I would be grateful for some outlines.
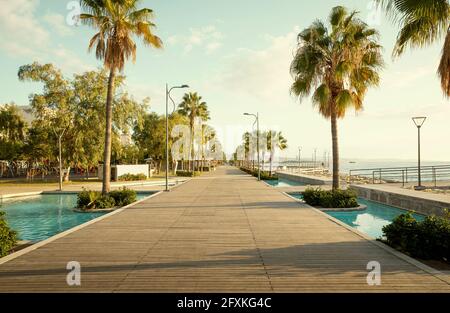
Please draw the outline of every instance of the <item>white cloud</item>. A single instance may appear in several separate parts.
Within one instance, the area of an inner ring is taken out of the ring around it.
[[[218,42],[213,42],[209,44],[206,47],[206,49],[207,53],[211,53],[217,50],[218,49],[222,46],[222,44]]]
[[[1,1],[0,20],[0,37],[2,38],[0,42],[0,48],[1,48],[11,55],[21,54],[21,55],[30,53],[30,47],[35,46],[39,46],[47,44],[50,38],[49,34],[35,18],[34,13],[40,1],[30,0],[16,0],[14,1]]]
[[[47,13],[43,18],[46,23],[60,35],[63,36],[73,35],[73,29],[68,25],[67,25],[65,17],[63,15],[55,13]]]
[[[260,50],[244,49],[239,49],[225,60],[224,66],[215,79],[214,85],[236,92],[241,93],[264,102],[274,104],[279,104],[284,101],[289,101],[289,87],[292,83],[292,79],[289,72],[290,64],[296,44],[297,28],[283,36],[264,36],[267,43],[266,47]]]
[[[39,0],[17,0],[11,1],[1,0],[0,21],[0,50],[5,51],[10,57],[23,57],[29,59],[30,61],[51,62],[61,69],[65,72],[79,72],[84,70],[93,69],[94,67],[84,62],[72,52],[61,45],[56,46],[50,41],[51,35],[50,31],[44,26],[44,22],[48,24],[52,29],[62,34],[69,34],[70,32],[65,23],[63,15],[49,13],[40,20],[36,17],[36,11],[39,4]]]
[[[416,67],[412,69],[406,70],[402,70],[390,71],[385,74],[382,78],[381,87],[384,88],[392,88],[396,89],[400,88],[409,87],[411,83],[423,78],[427,76],[436,76],[435,71],[436,67],[428,66],[422,66],[420,67]]]
[[[179,44],[183,46],[183,50],[186,55],[196,48],[205,48],[207,53],[211,53],[215,51],[222,46],[222,40],[223,36],[221,32],[218,31],[214,25],[210,25],[200,28],[189,28],[189,34],[183,35],[177,35],[169,37],[167,41],[169,45],[177,45]]]

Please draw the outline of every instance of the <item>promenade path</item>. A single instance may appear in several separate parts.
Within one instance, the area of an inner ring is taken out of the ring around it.
[[[431,273],[419,266],[394,254],[333,221],[324,214],[298,202],[232,167],[221,167],[217,171],[191,180],[168,193],[163,193],[83,228],[0,265],[0,292],[20,291],[43,292],[79,291],[110,292],[339,292],[450,292],[448,277]],[[81,286],[68,286],[66,282],[66,264],[72,260],[81,263]],[[368,286],[366,279],[368,272],[366,268],[369,261],[378,261],[381,265],[381,286]]]

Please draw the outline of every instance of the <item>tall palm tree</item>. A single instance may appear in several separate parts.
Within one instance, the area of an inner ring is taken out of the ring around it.
[[[267,132],[267,149],[270,153],[270,160],[269,158],[270,165],[269,170],[270,176],[272,175],[272,171],[273,157],[276,149],[278,149],[281,151],[285,150],[288,146],[287,144],[287,140],[283,135],[281,131],[280,132],[276,132],[276,131],[271,130]]]
[[[194,129],[196,118],[200,118],[203,122],[209,120],[209,113],[206,102],[202,101],[202,97],[195,92],[191,92],[184,95],[181,103],[178,108],[178,112],[182,115],[188,117],[191,134],[189,151],[190,159],[188,163],[188,170],[191,171],[191,161],[194,157]]]
[[[330,30],[320,21],[316,21],[298,35],[298,47],[291,65],[291,71],[294,81],[291,87],[291,92],[299,97],[300,101],[311,93],[313,104],[318,107],[320,114],[331,121],[332,146],[333,150],[333,189],[339,189],[339,161],[337,120],[344,117],[348,109],[352,108],[358,111],[362,109],[365,95],[369,87],[378,85],[380,80],[378,72],[383,65],[383,61],[381,52],[382,48],[378,42],[378,32],[357,18],[357,12],[348,12],[346,8],[340,6],[333,8],[329,17]]]
[[[446,97],[450,97],[450,4],[448,0],[376,0],[401,27],[393,53],[395,57],[401,56],[408,46],[412,48],[418,48],[430,45],[440,40],[444,41],[441,60],[438,70],[438,74],[441,80],[442,89]]]
[[[244,158],[246,162],[246,165],[244,165],[248,168],[251,166],[249,166],[251,147],[251,133],[247,131],[247,132],[244,133],[242,137],[244,150]]]
[[[216,137],[216,133],[214,129],[214,128],[206,124],[202,124],[201,153],[201,172],[204,169],[206,160],[205,150],[205,146],[213,139]]]
[[[114,94],[115,79],[117,71],[123,71],[126,62],[130,57],[134,63],[136,56],[136,44],[133,39],[134,36],[140,38],[145,44],[158,48],[162,48],[162,40],[154,34],[152,29],[156,26],[151,22],[153,15],[152,10],[147,8],[139,9],[137,7],[139,0],[80,0],[80,3],[85,13],[80,15],[82,22],[94,28],[98,31],[91,39],[89,45],[89,51],[95,48],[96,58],[104,62],[104,66],[109,72],[108,89],[106,103],[106,121],[102,192],[107,193],[110,189],[110,175],[112,128],[112,110]]]

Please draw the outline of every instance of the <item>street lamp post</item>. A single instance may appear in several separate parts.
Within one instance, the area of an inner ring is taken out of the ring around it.
[[[260,156],[259,133],[259,113],[256,114],[244,113],[245,116],[251,116],[255,117],[256,120],[255,121],[257,125],[257,154],[258,172],[258,181],[262,180],[261,179],[260,160]]]
[[[421,175],[421,136],[420,130],[426,119],[426,117],[413,117],[412,119],[416,126],[418,130],[418,184],[417,189],[421,189],[422,188]]]
[[[298,148],[299,154],[298,158],[299,166],[299,174],[301,171],[301,147]]]
[[[173,100],[170,96],[170,92],[174,89],[190,88],[189,87],[188,85],[175,86],[169,89],[168,84],[166,84],[166,114],[165,118],[166,122],[166,162],[165,183],[165,192],[169,191],[168,175],[169,169],[169,133],[168,112],[168,102],[169,98],[170,98],[174,105],[174,110],[175,108],[175,104]]]

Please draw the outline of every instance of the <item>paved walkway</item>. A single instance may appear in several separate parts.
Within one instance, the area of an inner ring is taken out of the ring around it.
[[[8,262],[0,265],[0,291],[90,291],[123,292],[127,291],[148,292],[181,291],[185,292],[244,291],[276,292],[289,291],[316,292],[408,291],[423,292],[431,291],[450,292],[449,284],[381,248],[329,219],[324,215],[295,201],[276,190],[233,168],[223,167],[212,173],[185,183],[169,193],[164,193],[79,230]],[[66,264],[70,261],[81,262],[81,287],[69,287],[66,283]],[[370,261],[379,261],[382,267],[381,286],[368,286],[366,265]]]

